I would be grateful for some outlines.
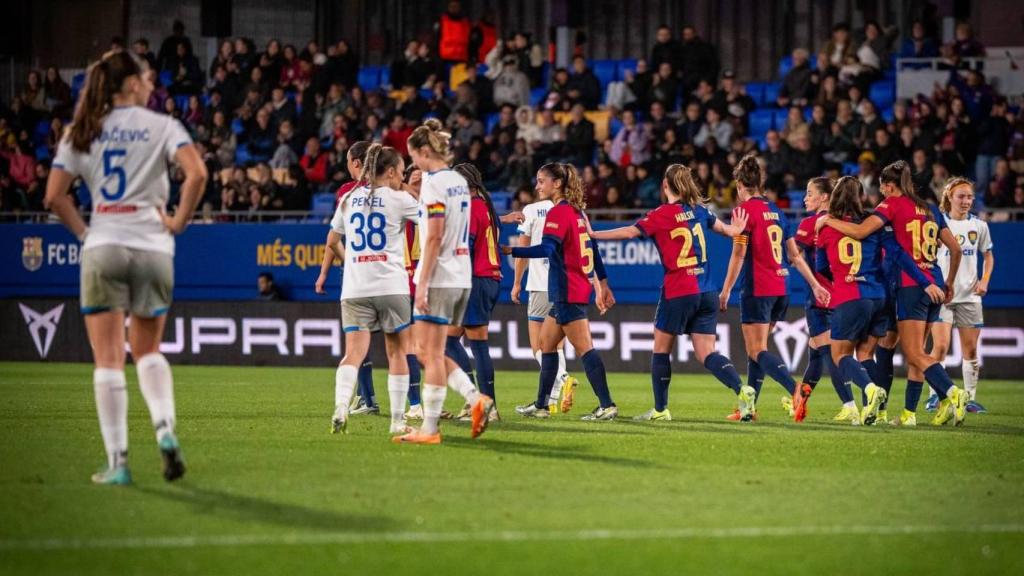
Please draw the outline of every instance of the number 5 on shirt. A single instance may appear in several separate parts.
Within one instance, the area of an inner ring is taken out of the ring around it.
[[[589,275],[593,270],[594,265],[593,250],[591,247],[590,234],[584,233],[579,236],[581,257],[586,259],[586,262],[583,267],[584,274]]]
[[[118,157],[122,158],[126,156],[126,150],[122,149],[108,149],[103,152],[103,168],[104,178],[116,177],[117,181],[116,192],[109,192],[106,186],[101,187],[100,191],[104,199],[110,201],[115,201],[120,199],[125,194],[126,186],[126,174],[123,165],[113,165],[113,159]]]

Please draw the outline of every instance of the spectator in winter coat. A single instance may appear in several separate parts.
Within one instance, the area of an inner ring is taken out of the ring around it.
[[[627,110],[622,113],[623,126],[613,140],[610,158],[618,165],[624,167],[633,164],[641,164],[647,162],[650,156],[650,148],[652,140],[652,136],[648,126],[642,123],[638,123],[633,112]]]
[[[713,137],[720,147],[725,147],[729,145],[732,136],[733,128],[730,123],[722,121],[720,112],[714,108],[708,108],[705,114],[706,121],[699,132],[694,138],[694,144],[699,147],[703,147],[706,141],[709,137]]]
[[[571,101],[581,103],[588,110],[594,110],[598,108],[601,96],[601,89],[600,82],[591,70],[587,68],[585,59],[580,55],[573,58],[573,68],[574,72],[570,77],[568,83],[568,96]]]
[[[493,88],[493,101],[496,106],[509,104],[516,108],[525,105],[529,105],[530,97],[530,86],[529,79],[517,66],[515,56],[506,56],[504,60],[505,65],[502,71],[494,81]]]
[[[813,99],[816,87],[815,72],[810,68],[808,51],[802,48],[797,48],[792,52],[793,67],[786,75],[781,86],[777,103],[780,107],[795,106],[806,106]]]

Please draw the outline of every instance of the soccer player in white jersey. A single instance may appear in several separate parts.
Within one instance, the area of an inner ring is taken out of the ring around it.
[[[132,483],[127,460],[128,439],[125,364],[125,316],[130,315],[128,340],[137,369],[140,389],[148,407],[163,463],[163,476],[168,482],[179,478],[186,472],[175,430],[176,419],[171,368],[159,349],[173,288],[174,235],[182,232],[190,221],[207,179],[207,170],[184,127],[173,117],[152,112],[144,107],[153,89],[153,71],[127,53],[112,53],[91,67],[70,129],[60,141],[47,185],[46,204],[83,243],[80,303],[95,360],[93,383],[101,432],[107,456],[107,467],[91,477],[96,484],[121,485]],[[93,211],[88,225],[80,216],[67,193],[75,177],[81,177],[91,192]],[[185,173],[180,203],[172,217],[164,212],[169,193],[168,162],[177,162]]]
[[[461,393],[472,407],[472,437],[478,437],[486,428],[493,403],[492,398],[478,392],[466,373],[445,356],[447,326],[461,325],[470,297],[472,269],[469,245],[470,193],[466,179],[449,168],[449,134],[442,130],[442,124],[436,119],[428,119],[424,124],[416,128],[408,139],[409,155],[423,173],[420,188],[419,227],[421,255],[415,274],[414,335],[418,348],[418,356],[425,368],[421,393],[424,415],[422,428],[392,439],[397,443],[440,444],[441,440],[438,424],[446,393],[446,383]]]
[[[962,261],[954,281],[952,300],[941,308],[939,322],[932,325],[933,348],[932,355],[936,361],[943,362],[950,347],[952,328],[957,327],[961,344],[964,389],[969,395],[967,410],[973,413],[985,413],[985,409],[976,399],[977,385],[980,371],[977,349],[981,328],[983,324],[982,297],[986,294],[994,266],[993,244],[987,223],[969,212],[975,197],[974,184],[965,178],[955,177],[946,182],[940,206],[948,226],[962,250]],[[950,250],[943,245],[938,250],[938,262],[944,274],[948,271]],[[933,412],[939,404],[937,396],[933,390],[925,407]],[[979,279],[978,254],[983,255],[983,271]]]
[[[404,412],[409,386],[409,369],[406,357],[407,343],[400,335],[411,323],[411,306],[404,260],[405,224],[418,218],[419,204],[410,194],[401,190],[404,164],[400,154],[393,148],[373,143],[367,151],[363,174],[366,185],[354,188],[340,200],[331,224],[332,231],[345,238],[345,251],[341,252],[333,242],[330,247],[345,263],[342,286],[341,309],[346,354],[336,371],[335,410],[332,419],[332,434],[346,429],[352,395],[357,381],[359,368],[367,354],[372,331],[384,331],[389,370],[388,383],[392,434],[403,434],[410,431],[405,425]]]
[[[548,276],[549,266],[547,258],[526,259],[518,257],[515,261],[515,273],[511,296],[512,301],[517,304],[521,303],[520,296],[523,273],[529,271],[526,288],[528,294],[528,332],[531,349],[539,365],[541,361],[540,331],[552,305],[548,298]],[[523,208],[524,221],[517,227],[520,234],[519,245],[525,247],[541,244],[544,232],[544,225],[547,213],[553,206],[550,189],[538,187],[538,200]],[[560,407],[564,413],[571,409],[578,381],[567,373],[563,338],[557,349],[558,357],[558,371],[556,379],[556,386],[552,388],[549,404],[549,412],[556,413]],[[563,405],[559,406],[559,395],[561,391]]]

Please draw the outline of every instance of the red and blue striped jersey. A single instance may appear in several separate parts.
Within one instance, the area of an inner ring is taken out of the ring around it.
[[[678,203],[665,204],[653,210],[634,224],[644,236],[652,238],[659,252],[664,270],[662,294],[666,299],[718,290],[712,281],[705,236],[715,227],[716,216],[702,205],[692,206]]]
[[[585,304],[589,303],[592,290],[592,286],[589,278],[594,266],[593,248],[583,213],[564,200],[548,211],[544,226],[544,237],[554,239],[561,247],[549,260],[549,301],[558,303]]]
[[[762,196],[755,196],[739,205],[748,213],[747,226],[743,233],[735,238],[734,242],[748,244],[743,264],[742,295],[746,297],[777,296],[789,295],[787,278],[789,273],[785,256],[785,242],[790,236],[787,219],[778,207]]]
[[[818,219],[828,212],[822,211],[806,217],[799,223],[794,239],[801,248],[806,262],[814,271],[815,277],[822,286],[831,293],[831,279],[817,270],[816,265],[818,258],[817,254],[815,226]],[[809,297],[808,302],[812,307],[823,308],[813,297]],[[831,309],[835,306],[830,302],[826,309]]]
[[[891,225],[896,241],[913,259],[916,264],[929,279],[939,287],[945,287],[941,271],[937,263],[938,240],[941,230],[947,226],[937,207],[931,206],[927,209],[918,207],[914,201],[905,195],[884,199],[876,208],[873,214],[881,218],[884,224]],[[902,272],[899,286],[903,287],[918,286],[909,274]]]
[[[470,208],[470,222],[469,231],[473,262],[473,276],[499,280],[502,278],[500,261],[498,254],[498,238],[486,201],[479,196],[473,196]]]
[[[882,259],[881,243],[884,232],[879,230],[860,241],[849,237],[830,227],[825,227],[818,234],[816,244],[819,249],[815,266],[816,270],[830,270],[832,275],[831,304],[833,308],[847,302],[860,299],[875,298],[884,299],[886,295],[883,272],[881,267]]]

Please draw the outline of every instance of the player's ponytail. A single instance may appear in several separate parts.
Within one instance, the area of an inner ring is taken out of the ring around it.
[[[563,164],[565,175],[565,197],[569,204],[581,211],[586,210],[586,202],[583,183],[581,178],[575,166],[568,164]]]
[[[879,178],[881,184],[891,184],[895,185],[900,189],[902,193],[912,200],[916,206],[924,211],[929,219],[933,217],[932,212],[923,198],[917,193],[916,188],[913,182],[911,170],[907,162],[900,160],[885,167],[881,172]]]
[[[126,79],[134,75],[139,75],[142,71],[140,64],[131,56],[123,51],[106,56],[89,67],[84,89],[77,105],[69,132],[71,144],[74,150],[83,153],[88,153],[94,140],[101,135],[103,120],[112,108],[114,95],[121,90]]]
[[[422,125],[413,130],[407,141],[408,147],[418,150],[423,147],[429,148],[433,153],[446,162],[451,162],[451,155],[449,143],[451,138],[451,134],[443,130],[443,125],[439,119],[431,118],[425,121]]]
[[[498,217],[491,197],[482,181],[482,176],[477,168],[472,163],[462,163],[454,167],[454,170],[466,179],[470,191],[479,194],[486,204],[490,216],[490,220],[493,236],[496,242],[499,237]]]
[[[368,190],[367,197],[372,198],[377,187],[377,179],[385,174],[389,168],[398,168],[402,158],[394,148],[382,145],[378,143],[374,143],[368,147],[362,172],[363,180],[367,182]]]
[[[680,164],[672,164],[666,170],[665,177],[670,188],[676,196],[680,197],[681,201],[685,204],[694,207],[707,204],[708,199],[698,186],[693,177],[692,172],[687,166]]]
[[[852,176],[843,176],[837,182],[831,193],[829,204],[829,215],[840,219],[858,221],[864,217],[864,213],[861,201],[861,197],[863,193],[863,187],[859,180]]]
[[[762,170],[755,153],[747,153],[737,164],[733,172],[733,177],[740,185],[751,190],[756,194],[761,191],[763,179]]]
[[[946,181],[944,185],[940,202],[940,210],[948,215],[951,211],[953,191],[957,188],[965,185],[971,188],[972,192],[975,186],[973,182],[967,178],[958,176],[950,178]]]

